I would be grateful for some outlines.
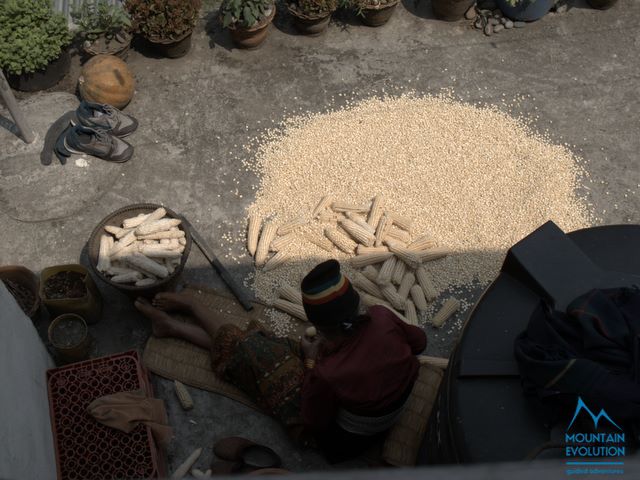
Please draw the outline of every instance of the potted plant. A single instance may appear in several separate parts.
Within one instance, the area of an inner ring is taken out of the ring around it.
[[[498,6],[505,16],[518,21],[534,21],[539,19],[546,15],[556,2],[556,0],[495,0]]]
[[[604,10],[610,8],[617,3],[618,0],[587,0],[589,4],[592,8],[600,9]]]
[[[354,9],[365,25],[375,27],[385,24],[391,17],[399,1],[400,0],[343,0],[342,6]]]
[[[5,0],[0,3],[0,67],[5,73],[9,84],[16,89],[26,91],[44,90],[55,85],[69,72],[70,58],[67,48],[72,38],[64,16],[53,12],[50,0]]]
[[[170,58],[176,58],[184,56],[190,50],[192,33],[196,24],[202,0],[125,0],[124,5],[131,17],[133,29],[151,43],[157,51]]]
[[[457,21],[463,18],[464,15],[475,2],[475,0],[432,0],[432,9],[435,16],[439,19],[447,21]]]
[[[337,0],[294,0],[288,7],[289,12],[293,17],[295,27],[302,33],[308,35],[319,35],[327,29],[332,14],[337,8]]]
[[[220,16],[223,27],[229,29],[233,40],[239,47],[248,49],[257,48],[265,39],[267,35],[269,26],[274,18],[276,10],[273,0],[223,0],[220,10]]]
[[[78,32],[83,41],[83,50],[87,56],[91,57],[101,54],[115,55],[125,60],[132,40],[129,31],[131,24],[129,17],[120,5],[112,5],[106,0],[84,0],[81,4],[71,12],[71,17],[78,28]]]

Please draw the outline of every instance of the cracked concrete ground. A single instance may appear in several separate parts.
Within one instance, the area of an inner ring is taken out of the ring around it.
[[[215,9],[205,13],[194,35],[193,48],[186,57],[174,60],[153,58],[132,50],[128,62],[137,80],[136,96],[127,110],[140,120],[140,130],[130,139],[137,151],[127,164],[109,164],[98,159],[73,157],[67,165],[42,166],[39,157],[42,139],[49,124],[78,101],[67,92],[18,95],[40,138],[36,145],[26,146],[10,133],[10,116],[0,107],[0,222],[0,264],[21,264],[37,272],[49,265],[86,261],[82,249],[96,223],[113,210],[134,202],[161,202],[186,215],[224,256],[218,239],[224,232],[238,232],[258,178],[242,169],[239,159],[248,155],[237,148],[293,111],[317,112],[344,103],[346,98],[363,98],[375,91],[437,93],[445,88],[464,101],[502,105],[503,100],[523,96],[516,113],[535,116],[534,126],[557,142],[567,143],[581,158],[593,181],[586,190],[601,224],[640,223],[640,171],[638,167],[640,141],[640,2],[622,0],[610,11],[594,11],[578,0],[567,14],[551,14],[528,27],[486,37],[463,23],[448,23],[434,20],[428,1],[404,1],[387,25],[373,30],[349,18],[331,23],[328,33],[316,39],[295,35],[288,21],[278,20],[263,48],[251,52],[235,49],[215,20]],[[295,450],[275,422],[229,399],[193,389],[197,407],[187,414],[179,408],[168,381],[154,378],[158,395],[166,399],[176,438],[168,453],[170,467],[178,464],[197,446],[206,446],[199,468],[211,460],[210,444],[223,436],[240,434],[273,446],[284,458],[286,467],[297,471],[329,468],[317,453]],[[143,347],[150,325],[134,311],[128,298],[99,282],[105,305],[103,321],[91,328],[99,355]],[[192,250],[183,280],[224,289],[199,251]],[[457,336],[439,334],[427,327],[430,354],[447,355]],[[229,264],[232,272],[240,281],[251,269],[246,256],[239,265]],[[65,80],[57,89],[73,90],[73,78]]]

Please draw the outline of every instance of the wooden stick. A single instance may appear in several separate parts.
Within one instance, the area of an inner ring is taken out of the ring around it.
[[[0,93],[10,113],[14,120],[15,124],[23,139],[28,144],[33,143],[35,139],[35,136],[26,119],[19,108],[19,107],[2,71],[0,69]]]

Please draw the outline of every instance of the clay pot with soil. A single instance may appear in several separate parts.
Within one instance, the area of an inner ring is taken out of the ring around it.
[[[129,31],[131,27],[131,22],[128,16],[120,4],[113,4],[105,0],[83,0],[78,6],[72,9],[71,16],[77,28],[78,34],[82,42],[82,50],[87,60],[97,55],[113,55],[125,60],[129,51],[132,37]]]
[[[432,0],[432,9],[434,14],[438,19],[451,22],[461,20],[469,9],[475,2],[475,0]]]
[[[272,0],[224,0],[220,9],[220,19],[224,28],[228,28],[231,36],[234,42],[238,47],[248,49],[254,49],[258,47],[263,43],[267,36],[269,27],[272,22],[276,12],[276,7]]]
[[[391,17],[399,1],[400,0],[365,0],[359,1],[357,9],[362,23],[368,26],[375,27],[381,26],[387,23]]]
[[[294,24],[297,30],[302,34],[310,36],[316,36],[326,31],[330,21],[331,15],[337,8],[337,0],[296,0],[288,5],[288,10],[294,20]]]
[[[40,298],[52,315],[57,316],[69,313],[79,315],[89,323],[95,323],[99,321],[102,307],[102,300],[93,280],[83,265],[71,264],[46,268],[41,272],[40,283]]]
[[[39,289],[39,282],[38,278],[33,272],[22,266],[6,266],[0,268],[0,278],[9,292],[14,298],[24,313],[32,319],[35,319],[39,311],[40,304]]]
[[[91,345],[91,337],[89,336],[88,327],[83,318],[78,315],[72,314],[64,314],[54,319],[48,329],[48,335],[49,341],[57,353],[64,361],[75,362],[88,358]]]

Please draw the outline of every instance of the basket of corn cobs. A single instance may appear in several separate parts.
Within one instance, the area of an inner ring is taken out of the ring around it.
[[[135,204],[120,209],[109,215],[100,222],[91,235],[87,247],[90,266],[98,277],[110,285],[128,294],[149,296],[173,286],[183,269],[191,248],[192,241],[189,231],[182,228],[180,217],[168,208],[153,204]]]

